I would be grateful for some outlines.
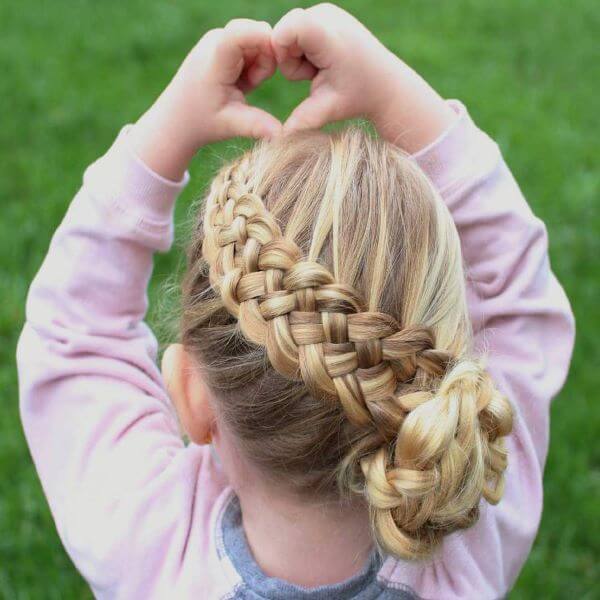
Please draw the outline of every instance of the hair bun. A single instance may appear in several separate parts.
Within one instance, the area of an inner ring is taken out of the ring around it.
[[[400,427],[396,442],[391,451],[387,445],[361,460],[361,466],[366,482],[366,491],[379,544],[386,551],[405,558],[416,558],[429,555],[445,534],[473,525],[478,516],[478,506],[482,497],[492,503],[497,503],[502,494],[507,459],[502,440],[512,429],[512,410],[507,400],[494,386],[488,374],[476,360],[461,360],[448,372],[435,392],[407,394],[403,402],[408,411]]]

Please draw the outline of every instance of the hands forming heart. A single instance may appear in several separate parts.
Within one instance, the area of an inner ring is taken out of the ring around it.
[[[454,116],[453,112],[427,83],[382,44],[354,17],[339,7],[329,4],[320,4],[308,9],[293,8],[272,28],[268,23],[236,18],[223,28],[207,32],[187,56],[172,80],[154,104],[134,126],[133,146],[152,169],[174,178],[180,176],[193,156],[203,145],[236,136],[266,138],[303,129],[319,128],[328,123],[360,116],[371,120],[381,136],[401,145],[410,152],[438,136]],[[288,81],[311,80],[310,94],[292,112],[284,124],[268,112],[247,103],[246,95],[275,73],[277,67]]]
[[[284,125],[286,131],[319,128],[331,122],[361,116],[374,119],[390,100],[386,95],[386,85],[399,77],[403,63],[383,46],[360,22],[347,12],[331,4],[321,4],[306,10],[295,9],[286,14],[274,28],[272,35],[272,47],[281,73],[290,81],[312,80],[310,95],[290,115]]]
[[[258,138],[296,130],[322,127],[329,122],[357,116],[371,117],[383,101],[380,76],[384,67],[401,63],[375,37],[347,12],[333,5],[323,4],[306,10],[297,8],[288,13],[272,28],[268,23],[236,18],[224,27],[207,33],[192,51],[183,66],[184,79],[204,82],[203,89],[197,86],[194,94],[196,106],[204,106],[210,101],[209,113],[216,115],[213,137],[221,139],[238,135]],[[246,103],[245,95],[274,74],[277,68],[289,81],[312,80],[310,96],[295,109],[283,125],[270,114]],[[208,97],[206,86],[209,82],[214,83],[217,91]]]

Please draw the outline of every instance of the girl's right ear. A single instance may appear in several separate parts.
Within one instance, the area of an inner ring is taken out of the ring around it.
[[[188,353],[182,344],[171,344],[165,351],[163,355],[161,369],[167,391],[176,410],[183,428],[191,440],[197,444],[204,444],[211,439],[215,425],[215,417],[212,406],[209,400],[209,391],[199,372]]]

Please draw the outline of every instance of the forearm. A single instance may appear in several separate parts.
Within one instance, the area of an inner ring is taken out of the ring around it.
[[[26,365],[33,360],[46,362],[48,379],[56,378],[52,364],[65,366],[72,376],[87,372],[90,360],[98,359],[93,372],[99,374],[114,361],[122,361],[115,368],[131,375],[134,382],[144,382],[140,387],[164,398],[161,376],[155,363],[156,341],[151,331],[143,321],[147,307],[147,285],[152,272],[154,251],[169,249],[173,236],[172,214],[175,199],[188,180],[186,176],[180,182],[171,182],[150,171],[131,150],[128,137],[131,129],[124,128],[110,150],[86,170],[83,185],[73,200],[53,237],[46,257],[29,290],[26,309],[27,323],[46,344],[36,357],[22,353],[19,365],[26,384],[32,384]],[[20,399],[25,406],[40,399],[25,396]]]
[[[488,369],[500,390],[507,395],[515,410],[515,426],[507,441],[508,465],[504,497],[496,507],[485,507],[477,524],[472,529],[447,539],[435,567],[404,572],[404,582],[413,583],[417,592],[426,597],[435,596],[439,586],[457,591],[446,597],[500,597],[509,590],[529,552],[538,527],[542,506],[542,477],[549,434],[549,403],[564,383],[573,346],[573,316],[566,296],[550,269],[545,226],[533,214],[504,161],[496,144],[472,122],[464,107],[459,102],[450,102],[458,117],[442,136],[414,157],[439,191],[450,211],[458,229],[466,268],[470,314],[475,330],[476,352],[487,355]],[[457,578],[455,573],[466,573],[470,576]]]
[[[176,131],[172,131],[153,118],[151,114],[145,113],[133,127],[131,131],[131,139],[132,147],[143,162],[149,166],[153,171],[170,180],[179,181],[186,171],[195,153],[183,145]]]
[[[542,283],[550,277],[547,234],[543,222],[534,215],[506,164],[496,143],[473,123],[465,107],[457,101],[450,101],[445,104],[455,115],[454,120],[438,139],[412,156],[438,189],[451,213],[459,233],[468,279],[471,285],[476,287],[478,300],[475,307],[479,316],[488,320],[494,317],[488,305],[484,312],[482,304],[491,303],[500,308],[504,305],[507,312],[514,314],[515,302],[522,298],[536,298],[543,290]]]
[[[413,156],[438,190],[451,213],[460,236],[470,297],[470,308],[476,334],[493,326],[495,343],[505,340],[507,344],[538,350],[555,364],[554,368],[545,370],[543,376],[553,383],[546,392],[547,400],[558,391],[567,370],[572,342],[572,312],[564,294],[550,269],[547,233],[543,222],[534,215],[504,160],[496,143],[475,125],[461,103],[451,100],[445,104],[456,114],[454,122],[437,140]],[[565,351],[554,353],[545,338],[554,329]],[[516,339],[512,328],[521,323],[521,336],[526,330],[529,341]]]
[[[132,149],[144,164],[156,173],[169,180],[178,181],[184,176],[192,159],[203,143],[198,135],[191,136],[190,126],[182,116],[189,112],[180,105],[185,101],[181,94],[177,94],[169,87],[161,95],[151,107],[138,119],[129,132],[129,141]],[[173,81],[170,86],[177,85]]]
[[[28,293],[26,321],[17,349],[21,417],[28,444],[63,541],[76,560],[81,551],[98,558],[106,549],[123,545],[118,532],[106,527],[105,540],[83,547],[71,542],[81,540],[100,524],[109,523],[120,502],[133,490],[142,499],[145,484],[159,474],[164,474],[175,452],[183,448],[176,420],[155,361],[158,343],[143,320],[147,306],[146,286],[152,270],[152,254],[155,249],[167,250],[172,240],[172,205],[185,181],[171,184],[151,174],[127,148],[124,131],[112,149],[87,170],[83,184],[52,240],[48,253]],[[83,515],[89,516],[89,528],[82,527]]]
[[[389,53],[386,65],[381,68],[381,83],[378,90],[372,92],[376,95],[373,112],[368,116],[375,126],[380,136],[411,154],[418,152],[440,137],[452,124],[456,120],[457,116],[444,99],[415,71],[394,55]]]

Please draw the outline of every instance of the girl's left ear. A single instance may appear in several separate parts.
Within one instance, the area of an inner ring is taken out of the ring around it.
[[[209,391],[198,370],[194,365],[191,358],[182,344],[172,344],[165,351],[163,355],[161,369],[167,391],[176,409],[183,428],[193,443],[202,444],[210,443],[215,427],[215,414],[209,398]]]

